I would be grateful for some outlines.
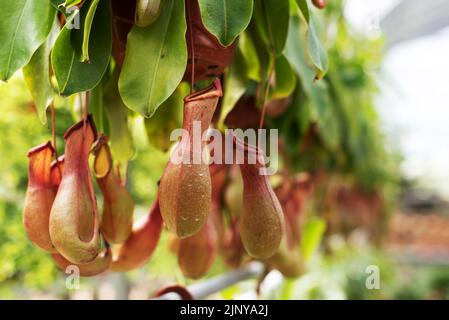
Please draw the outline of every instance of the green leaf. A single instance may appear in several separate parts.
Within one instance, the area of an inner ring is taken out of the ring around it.
[[[290,19],[290,23],[288,35],[286,44],[284,54],[288,61],[299,77],[305,92],[310,96],[313,89],[313,83],[315,76],[313,70],[307,65],[306,60],[306,56],[303,36],[301,32],[301,22],[299,16],[292,16]]]
[[[287,97],[291,95],[295,89],[296,85],[296,80],[297,78],[289,63],[287,59],[282,55],[275,60],[275,68],[274,73],[273,84],[270,89],[269,96],[270,100],[274,100],[283,98]]]
[[[83,36],[82,49],[82,56],[81,61],[87,63],[85,62],[90,63],[89,52],[89,43],[91,30],[94,17],[96,11],[98,6],[99,0],[93,0],[90,5],[85,19]]]
[[[270,54],[277,56],[281,55],[284,49],[288,33],[289,19],[289,8],[290,10],[289,0],[256,0],[254,10],[257,28],[263,41],[268,46]]]
[[[174,92],[160,107],[151,118],[145,119],[145,127],[150,145],[151,144],[155,147],[165,152],[169,149],[173,141],[170,141],[170,133],[176,129],[181,128],[182,124],[184,97],[189,94],[189,85],[182,81],[181,83]]]
[[[128,109],[124,104],[120,96],[118,89],[118,82],[120,71],[117,67],[103,90],[104,93],[103,98],[104,110],[108,119],[110,136],[111,148],[114,160],[120,163],[124,163],[130,160],[135,155],[135,150],[128,122]]]
[[[247,77],[252,80],[259,82],[261,79],[261,70],[259,58],[258,54],[253,41],[250,36],[247,32],[243,32],[239,38],[239,49],[245,61],[247,73]]]
[[[55,18],[53,27],[48,38],[38,49],[33,55],[30,61],[23,69],[24,80],[33,98],[39,118],[43,124],[47,124],[46,110],[53,100],[54,91],[50,79],[50,52],[59,30],[59,22]]]
[[[318,247],[321,241],[323,235],[326,228],[326,224],[325,220],[320,218],[315,217],[308,220],[304,226],[302,232],[301,245],[300,247],[301,253],[305,261],[309,260],[309,259]]]
[[[81,51],[83,40],[83,30],[85,26],[85,20],[89,7],[86,3],[79,12],[77,12],[68,18],[67,22],[60,33],[56,41],[52,52],[51,59],[54,72],[58,85],[59,92],[63,95],[68,95],[94,88],[101,80],[107,68],[109,63],[112,45],[111,22],[111,7],[109,1],[100,1],[98,11],[92,25],[92,33],[90,37],[89,45],[91,54],[91,59],[90,63],[85,63],[81,62]],[[72,22],[76,14],[81,14],[81,29],[69,29]]]
[[[128,35],[126,55],[119,81],[119,90],[125,104],[131,109],[147,117],[151,117],[157,109],[174,91],[182,79],[187,63],[187,50],[185,38],[186,26],[184,7],[184,1],[166,0],[162,8],[160,16],[155,22],[146,28],[142,28],[134,26]]]
[[[28,63],[36,50],[40,47],[47,37],[52,27],[55,16],[55,10],[48,1],[9,0],[2,0],[0,15],[0,80],[6,81],[19,69]]]
[[[327,53],[324,48],[318,36],[316,22],[315,18],[311,14],[308,26],[306,37],[307,44],[308,54],[313,64],[316,69],[316,79],[320,79],[324,76],[328,69],[328,60]]]
[[[224,87],[225,88],[222,103],[222,107],[218,125],[220,129],[224,124],[225,119],[228,114],[234,107],[237,102],[240,98],[245,92],[248,84],[248,80],[246,74],[246,66],[243,57],[239,51],[238,51],[235,58],[233,62],[229,67],[227,73],[225,74]]]
[[[318,131],[323,138],[326,145],[333,150],[336,150],[340,142],[340,135],[338,123],[331,105],[327,85],[324,81],[314,81],[316,76],[313,70],[306,64],[306,50],[304,44],[303,34],[301,31],[301,19],[297,16],[292,16],[290,19],[289,33],[284,54],[288,61],[299,77],[304,91],[311,101],[311,119],[318,122],[319,126],[322,130]]]
[[[253,10],[253,0],[200,0],[198,1],[200,8],[202,21],[207,30],[214,35],[223,46],[228,46],[233,43],[236,37],[243,31],[244,31],[250,22]]]
[[[316,19],[309,10],[308,5],[306,0],[296,0],[296,6],[293,2],[290,9],[294,12],[299,8],[304,20],[307,27],[306,33],[306,37],[307,55],[313,65],[316,72],[315,79],[321,79],[326,73],[328,69],[328,58],[327,53],[319,37],[317,23]]]
[[[164,0],[137,0],[136,7],[135,20],[135,24],[140,27],[146,27],[151,24],[159,17],[163,1]]]
[[[296,0],[297,5],[299,8],[303,16],[307,23],[309,22],[310,16],[308,5],[306,0]]]

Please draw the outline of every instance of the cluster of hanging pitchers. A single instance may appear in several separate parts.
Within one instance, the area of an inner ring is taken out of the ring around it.
[[[142,266],[148,259],[156,247],[164,224],[172,236],[169,249],[177,254],[180,268],[187,277],[199,278],[207,272],[219,250],[228,265],[235,267],[242,263],[243,256],[263,260],[287,274],[296,275],[301,269],[301,264],[293,260],[295,255],[289,255],[289,242],[298,242],[290,237],[296,228],[290,223],[286,225],[282,207],[266,176],[262,174],[264,169],[263,154],[257,147],[248,145],[236,137],[233,138],[233,148],[242,151],[244,155],[255,154],[258,160],[254,165],[245,161],[240,165],[197,164],[168,162],[161,178],[157,196],[148,215],[133,223],[134,202],[127,189],[118,169],[114,165],[106,136],[97,133],[92,116],[87,116],[65,132],[65,153],[56,159],[54,148],[50,142],[37,146],[29,151],[29,179],[24,208],[24,225],[29,238],[35,245],[50,253],[58,266],[63,269],[70,265],[78,265],[81,276],[91,276],[107,271],[128,271]],[[218,78],[210,87],[187,96],[184,100],[183,129],[192,134],[192,123],[197,120],[201,125],[201,135],[207,130],[222,92]],[[181,139],[172,151],[184,158],[193,158],[192,152],[203,152],[207,146],[205,141],[197,151],[192,147],[193,139]],[[102,209],[99,215],[91,174],[92,172],[102,194]],[[229,220],[224,222],[223,201],[231,213]],[[91,169],[88,161],[92,153],[94,158]],[[287,223],[290,218],[286,212]]]

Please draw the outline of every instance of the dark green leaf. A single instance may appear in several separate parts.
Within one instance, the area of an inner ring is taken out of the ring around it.
[[[51,60],[60,93],[64,95],[69,95],[75,93],[92,89],[100,82],[108,66],[110,58],[112,44],[111,25],[111,7],[109,1],[101,1],[99,5],[98,10],[92,25],[92,33],[90,37],[89,45],[91,54],[91,59],[90,63],[84,63],[80,61],[82,49],[84,23],[89,7],[87,4],[82,7],[80,13],[76,13],[69,18],[66,24],[60,33],[52,51]],[[76,14],[81,14],[81,29],[70,29],[68,27],[73,20]]]
[[[182,79],[187,63],[187,50],[185,38],[186,27],[184,7],[184,1],[166,0],[159,17],[153,24],[145,28],[133,27],[128,36],[126,55],[119,81],[119,90],[125,104],[131,109],[147,117],[152,116],[157,109],[174,91]]]
[[[0,12],[0,80],[7,80],[19,69],[28,63],[37,49],[45,40],[52,27],[55,15],[55,10],[48,1],[9,0],[2,0]]]
[[[303,16],[307,23],[308,23],[310,18],[308,5],[306,0],[296,0],[296,2],[299,8],[300,9]]]
[[[262,39],[268,47],[269,51],[272,55],[279,56],[283,52],[287,37],[289,22],[289,0],[256,0],[255,2],[254,13],[257,27]]]
[[[229,46],[241,32],[245,30],[249,23],[252,15],[253,7],[253,0],[198,0],[201,12],[201,16],[203,23],[207,30],[215,36],[223,46]]]

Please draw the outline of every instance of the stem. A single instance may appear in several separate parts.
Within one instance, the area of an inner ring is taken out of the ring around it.
[[[55,153],[56,163],[60,175],[62,178],[62,174],[60,166],[58,165],[59,161],[59,157],[57,148],[56,137],[55,118],[55,110],[54,103],[52,103],[51,106],[51,123],[52,129],[51,127],[52,133],[52,140],[53,148]]]
[[[89,53],[89,46],[90,34],[94,17],[99,1],[100,0],[93,0],[88,10],[85,20],[83,35],[82,52],[82,56],[81,61],[89,63],[90,62]]]
[[[186,288],[188,292],[192,295],[193,299],[203,299],[211,294],[218,292],[228,287],[241,281],[256,278],[263,274],[265,270],[264,265],[260,262],[254,261],[243,267],[234,271],[211,278],[202,282],[196,283],[191,285]],[[179,300],[182,298],[177,293],[171,292],[153,299],[158,300]]]
[[[191,8],[189,2],[190,1],[186,1],[186,16],[189,26],[188,25],[190,43],[191,59],[191,70],[190,89],[190,93],[191,95],[194,91],[195,70],[195,54],[194,41],[194,37],[193,33],[194,33],[192,21],[191,16]]]
[[[274,60],[273,56],[272,56],[270,64],[270,69],[267,77],[265,91],[264,90],[264,95],[262,103],[262,110],[259,123],[259,129],[263,129],[265,115],[266,109],[266,102],[268,95],[269,91],[269,87],[271,79],[274,69]]]

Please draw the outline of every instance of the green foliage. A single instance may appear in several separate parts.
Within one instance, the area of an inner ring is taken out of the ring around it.
[[[19,69],[28,63],[36,50],[45,40],[53,24],[55,13],[54,8],[46,1],[8,0],[2,2],[2,9],[0,12],[0,42],[2,45],[0,48],[0,79],[6,81]]]
[[[32,246],[25,234],[22,223],[22,206],[27,180],[27,150],[33,146],[44,142],[50,138],[47,128],[42,126],[40,122],[36,120],[36,112],[30,102],[30,97],[27,93],[25,85],[18,77],[13,77],[9,82],[0,84],[0,95],[2,99],[2,108],[4,115],[0,120],[0,154],[9,156],[2,157],[0,165],[0,256],[0,297],[7,297],[11,295],[15,284],[20,284],[26,288],[41,287],[50,283],[54,279],[55,269],[48,255]],[[60,117],[61,125],[70,124],[65,117]]]
[[[62,29],[54,45],[51,56],[52,64],[56,79],[58,83],[58,88],[61,95],[68,95],[92,89],[100,82],[107,68],[110,59],[112,43],[111,18],[111,9],[109,1],[101,1],[99,5],[98,14],[96,15],[92,25],[92,35],[88,38],[91,55],[89,64],[82,62],[82,51],[84,34],[83,29],[90,27],[85,23],[85,19],[88,12],[89,6],[84,5],[79,12],[75,11],[68,19],[67,23]],[[81,23],[80,29],[73,28],[72,23],[77,15],[80,15]]]
[[[181,126],[183,98],[188,94],[189,85],[182,80],[186,70],[188,54],[185,35],[187,29],[184,1],[164,0],[160,12],[149,21],[133,26],[127,37],[125,61],[122,66],[111,58],[113,20],[110,0],[36,1],[6,0],[0,13],[0,78],[6,80],[22,67],[25,81],[34,101],[24,93],[24,84],[15,76],[8,85],[0,83],[0,92],[4,114],[0,121],[0,149],[2,154],[8,154],[0,165],[0,241],[6,245],[0,246],[0,282],[10,289],[18,282],[34,288],[48,284],[55,279],[56,271],[48,256],[30,245],[22,228],[21,205],[27,182],[27,150],[50,139],[50,129],[47,123],[47,108],[53,101],[56,107],[56,130],[59,155],[64,152],[63,132],[84,114],[82,99],[88,94],[89,109],[93,114],[99,131],[109,135],[114,162],[127,172],[128,187],[137,203],[139,215],[146,213],[146,209],[156,196],[159,180],[168,158],[170,132]],[[222,75],[224,92],[217,127],[223,131],[226,117],[244,94],[257,97],[257,106],[262,107],[263,94],[268,88],[267,102],[282,99],[290,102],[285,112],[265,119],[265,128],[277,128],[283,143],[281,153],[282,169],[291,174],[302,171],[342,176],[367,190],[376,190],[384,194],[393,194],[397,173],[397,163],[380,130],[373,101],[377,90],[371,70],[379,63],[381,43],[367,40],[359,36],[345,24],[341,2],[337,1],[322,13],[314,9],[304,0],[199,0],[201,18],[207,30],[224,46],[236,43],[234,58]],[[351,259],[338,256],[320,261],[321,271],[325,270],[337,293],[346,292],[348,297],[379,297],[355,290],[352,285],[361,281],[361,277],[342,276],[335,271],[346,268],[339,261]],[[300,282],[286,281],[279,296],[317,298],[333,296],[323,289],[322,275],[312,274]],[[301,247],[304,257],[312,263],[326,225],[321,218],[313,218],[305,225]],[[171,274],[174,258],[166,253],[167,238],[165,234],[155,257],[154,270]],[[56,8],[65,16],[66,24],[60,31],[59,19],[55,19]],[[223,264],[218,260],[209,274],[215,274],[224,271]],[[80,5],[80,11],[66,17],[66,8]],[[81,29],[69,29],[75,18],[80,18]],[[436,286],[446,283],[444,276],[435,280]],[[224,294],[231,296],[236,291],[235,286]],[[44,125],[36,121],[36,114]],[[55,83],[60,95],[55,94]]]
[[[285,52],[286,57],[295,71],[300,80],[302,87],[307,97],[310,101],[311,112],[310,121],[317,123],[319,127],[324,129],[319,131],[324,143],[330,150],[337,150],[339,141],[338,123],[334,122],[338,120],[334,116],[329,97],[328,88],[327,84],[322,81],[314,81],[316,76],[312,69],[307,65],[306,52],[306,48],[300,44],[304,42],[304,32],[301,31],[306,27],[298,16],[292,16],[290,20],[290,24],[288,37]]]
[[[247,32],[243,32],[239,38],[239,51],[243,56],[244,62],[245,60],[245,65],[246,75],[248,79],[258,82],[262,79],[260,77],[261,75],[261,68],[260,63],[257,52],[255,47],[254,42],[251,37]]]
[[[288,32],[289,10],[289,0],[255,0],[254,15],[257,29],[259,33],[260,37],[267,47],[270,54],[276,56],[282,54],[285,44]]]
[[[188,95],[189,87],[186,83],[182,83],[175,91],[163,104],[160,109],[157,110],[153,117],[145,120],[145,126],[149,141],[150,144],[163,151],[168,151],[173,141],[170,140],[170,133],[174,130],[179,128],[182,126],[183,104],[183,100],[186,95]]]
[[[309,9],[306,0],[296,0],[297,5],[305,21],[307,26],[306,37],[306,42],[307,52],[310,59],[316,71],[316,79],[320,79],[324,76],[328,69],[328,60],[327,53],[323,46],[322,42],[318,33],[318,25],[315,17]],[[297,11],[296,7],[291,1],[291,6],[293,10]]]
[[[117,84],[120,70],[116,69],[107,83],[104,88],[103,98],[104,108],[109,124],[109,134],[113,158],[119,163],[125,163],[131,159],[134,155],[135,151],[129,126],[128,115],[128,110],[122,100],[119,93]]]
[[[134,26],[128,36],[126,56],[119,81],[119,90],[124,103],[131,109],[147,117],[152,116],[157,109],[174,91],[182,79],[187,62],[187,49],[185,39],[186,25],[183,1],[166,0],[163,5],[161,13],[158,19],[148,27],[142,28]]]
[[[288,97],[294,92],[296,85],[297,78],[289,63],[283,54],[275,60],[273,81],[276,85],[270,88],[269,95],[269,99],[279,99]]]
[[[303,235],[302,233],[301,246],[301,254],[305,261],[308,261],[314,252],[318,247],[320,243],[326,227],[326,222],[322,219],[314,217],[314,218],[309,219],[302,229]]]
[[[32,96],[38,112],[39,118],[44,125],[47,120],[46,115],[46,110],[47,108],[53,100],[54,92],[53,87],[50,81],[50,63],[49,56],[56,37],[59,31],[59,26],[56,19],[54,20],[54,24],[48,38],[46,40],[36,51],[33,55],[30,61],[23,69],[23,73],[25,81]]]
[[[253,0],[242,0],[238,1],[228,0],[200,0],[199,3],[202,20],[207,30],[215,36],[223,46],[229,46],[241,32],[245,30],[249,23],[252,15],[253,7]]]

